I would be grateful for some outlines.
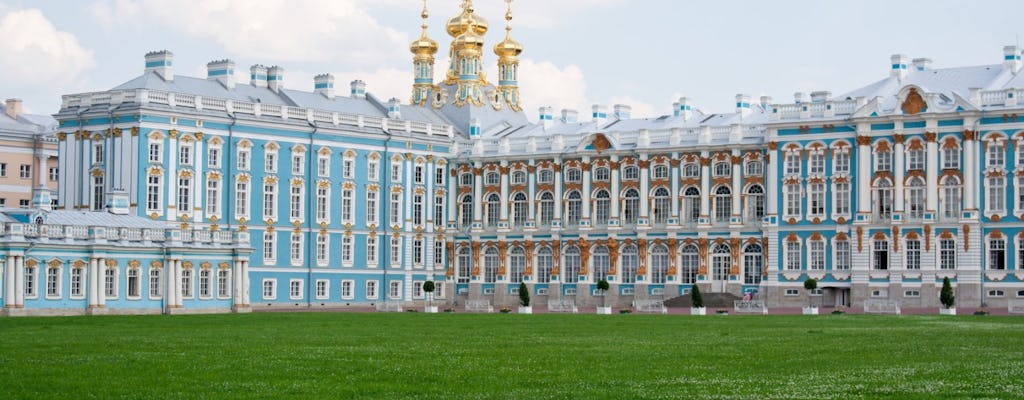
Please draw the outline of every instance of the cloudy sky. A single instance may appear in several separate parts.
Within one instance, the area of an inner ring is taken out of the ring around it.
[[[831,90],[836,95],[887,76],[890,54],[932,58],[934,68],[1001,63],[1003,46],[1020,42],[1024,27],[1017,19],[1024,14],[1024,1],[787,1],[571,0],[514,0],[514,37],[525,45],[520,79],[524,101],[531,119],[539,106],[588,110],[594,104],[631,104],[636,117],[669,114],[672,101],[683,95],[691,97],[697,106],[711,112],[731,111],[736,93],[773,96],[776,101],[789,101],[795,91]],[[249,64],[283,65],[286,87],[312,90],[312,75],[333,72],[343,90],[351,79],[362,78],[377,97],[409,99],[411,76],[409,44],[419,33],[421,0],[116,0],[30,1],[0,0],[0,98],[21,97],[32,113],[56,113],[62,94],[105,90],[141,74],[146,51],[166,49],[175,52],[175,73],[204,77],[206,62],[229,57],[237,63],[239,82],[246,82]],[[443,31],[444,20],[456,14],[460,0],[430,0],[430,35],[442,45],[442,56],[451,40]],[[503,0],[477,0],[477,12],[489,20],[488,48],[503,37]],[[489,50],[484,59],[493,72],[496,57]],[[439,71],[448,63],[446,57],[438,57]]]

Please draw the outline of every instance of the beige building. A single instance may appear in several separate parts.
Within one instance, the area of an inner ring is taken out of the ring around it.
[[[32,206],[33,189],[39,187],[47,187],[50,191],[49,197],[56,201],[56,187],[59,174],[57,158],[57,147],[54,133],[58,123],[49,115],[24,114],[21,99],[8,99],[0,107],[3,111],[0,115],[0,207],[28,207]]]

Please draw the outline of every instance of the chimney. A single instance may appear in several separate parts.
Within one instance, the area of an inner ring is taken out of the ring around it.
[[[5,112],[10,118],[15,119],[22,113],[22,99],[11,98],[6,100],[5,105]]]
[[[598,104],[592,105],[592,114],[593,122],[598,125],[602,125],[607,119],[608,115],[607,106]]]
[[[335,94],[334,89],[334,76],[331,74],[321,74],[314,77],[314,92],[320,94],[329,99],[333,99]]]
[[[208,62],[207,66],[208,72],[207,79],[216,81],[220,83],[227,89],[234,89],[235,85],[235,79],[234,75],[235,63],[227,59]]]
[[[574,109],[564,109],[561,111],[562,119],[563,123],[578,123],[578,111]]]
[[[687,97],[680,97],[677,103],[676,102],[677,106],[674,115],[683,117],[684,121],[688,121],[692,114],[692,110],[691,99]]]
[[[744,116],[749,114],[751,105],[750,106],[751,97],[746,94],[738,94],[735,96],[736,104],[736,112]]]
[[[1003,68],[1012,71],[1015,75],[1020,70],[1022,65],[1021,56],[1021,48],[1015,45],[1012,45],[1003,47],[1004,55]]]
[[[804,102],[804,93],[800,92],[795,92],[793,96],[794,96],[794,101],[797,105]]]
[[[621,120],[630,119],[631,113],[631,106],[622,104],[617,104],[613,107],[615,119]]]
[[[932,60],[928,58],[913,58],[912,62],[914,66],[917,71],[924,71],[929,69],[932,62]]]
[[[250,84],[255,87],[267,87],[267,69],[264,65],[257,64],[250,67]]]
[[[550,127],[553,123],[553,108],[549,106],[543,106],[538,109],[539,115],[539,120],[545,129]]]
[[[891,56],[891,65],[890,76],[895,78],[902,79],[906,77],[908,73],[908,65],[909,57],[905,55],[900,54],[896,54]]]
[[[268,69],[267,74],[267,82],[268,88],[276,93],[280,92],[280,90],[284,88],[284,68],[277,66],[273,66]]]
[[[400,100],[396,98],[391,98],[388,102],[387,109],[388,107],[388,118],[393,119],[401,119],[400,106]]]
[[[350,85],[351,89],[351,98],[362,99],[366,97],[366,84],[363,80],[356,80],[352,81]]]
[[[166,50],[150,52],[145,55],[145,72],[153,71],[166,81],[173,81],[173,53]]]
[[[768,96],[761,96],[760,99],[760,104],[762,108],[762,109],[767,110],[769,109],[772,102],[772,97]]]
[[[816,91],[811,93],[810,97],[812,103],[823,103],[831,100],[832,95],[830,91]]]

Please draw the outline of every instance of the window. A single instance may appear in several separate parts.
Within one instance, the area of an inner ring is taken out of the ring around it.
[[[265,300],[272,300],[276,299],[276,280],[270,279],[264,279],[262,283],[262,298]]]
[[[551,249],[547,247],[543,247],[537,250],[537,283],[549,283],[551,276],[553,264],[553,258]]]
[[[318,222],[327,222],[329,214],[329,188],[324,185],[318,185],[316,197],[317,201],[316,206],[316,217]],[[368,209],[366,213],[370,213]],[[367,195],[369,198],[369,193]]]
[[[191,268],[184,268],[183,266],[181,273],[180,280],[181,278],[181,294],[180,292],[182,298],[194,298],[193,285],[193,272]]]
[[[7,163],[0,163],[0,177],[6,177],[7,175]]]
[[[266,219],[276,219],[276,201],[277,187],[275,183],[264,183],[263,198],[263,217]]]
[[[728,223],[730,218],[732,199],[730,187],[722,185],[715,189],[714,207],[715,221],[721,223]]]
[[[353,246],[354,238],[350,235],[346,234],[342,236],[341,259],[343,264],[349,265],[353,263]]]
[[[236,198],[235,202],[236,210],[235,209],[236,216],[245,217],[249,215],[249,207],[250,209],[248,191],[249,186],[247,182],[243,182],[240,180],[236,182]]]
[[[925,168],[925,150],[917,148],[919,149],[912,149],[907,152],[907,169],[912,170],[923,171]]]
[[[435,168],[434,179],[434,184],[437,186],[444,186],[445,171],[444,167],[437,167]]]
[[[263,258],[265,263],[272,264],[276,257],[276,235],[272,232],[265,232],[263,236]]]
[[[48,177],[49,181],[54,182],[59,180],[59,169],[56,167],[49,167],[48,170]]]
[[[220,197],[220,179],[207,178],[206,205],[206,212],[210,215],[217,215],[220,213],[219,208],[221,200]]]
[[[104,294],[106,298],[113,299],[118,297],[117,270],[116,268],[106,268],[104,271]],[[182,279],[185,279],[187,269],[182,271]],[[186,298],[190,296],[182,296]]]
[[[993,239],[989,241],[988,248],[988,269],[997,270],[1006,270],[1006,241],[1003,239]]]
[[[466,194],[460,198],[459,203],[459,225],[462,227],[468,227],[471,225],[473,218],[473,208],[472,195]]]
[[[161,269],[153,267],[151,267],[149,271],[149,297],[155,299],[161,298],[163,286],[162,282]]]
[[[837,174],[846,174],[850,172],[850,155],[848,151],[844,150],[837,149],[835,151],[833,163],[834,171]]]
[[[785,296],[798,296],[799,294],[799,290],[797,289],[786,289],[785,294]]]
[[[729,164],[725,162],[714,163],[713,174],[716,177],[726,177],[730,175],[731,169]]]
[[[127,296],[130,298],[139,298],[141,295],[141,281],[140,270],[137,268],[128,268],[127,271],[127,280],[126,284],[127,290]]]
[[[423,184],[425,179],[423,166],[421,165],[416,165],[413,169],[414,173],[413,174],[414,179],[414,183],[419,184]]]
[[[366,191],[366,221],[367,225],[372,225],[377,223],[378,195],[378,191]]]
[[[33,298],[38,296],[36,285],[37,268],[33,267],[25,267],[24,272],[24,295],[29,298]]]
[[[750,285],[760,284],[764,270],[763,269],[762,247],[757,244],[749,244],[744,249],[743,261],[744,271],[744,283]]]
[[[683,221],[691,223],[695,223],[699,220],[700,212],[700,193],[698,188],[692,186],[685,189],[683,195],[683,204],[681,212]]]
[[[654,166],[652,173],[653,179],[669,179],[669,167],[663,164],[659,164]]]
[[[72,268],[70,275],[70,298],[80,298],[84,297],[84,268]]]
[[[538,212],[539,214],[540,226],[551,226],[553,220],[554,210],[554,198],[551,192],[545,192],[540,195],[539,208]]]
[[[435,268],[442,267],[444,263],[444,254],[445,248],[443,240],[435,240],[434,245],[434,254],[433,261]]]
[[[959,148],[951,146],[948,147],[944,146],[942,153],[943,165],[943,169],[960,169],[960,153]]]
[[[355,162],[352,158],[347,157],[342,160],[342,174],[343,178],[348,179],[355,179]],[[393,180],[399,180],[394,178],[393,178]]]
[[[272,151],[265,152],[264,163],[264,168],[265,172],[270,173],[277,173],[276,158],[277,153]]]
[[[925,210],[925,188],[924,181],[918,177],[914,177],[907,181],[906,198],[906,204],[907,218],[911,220],[918,220],[923,218]]]
[[[1005,149],[1002,143],[997,139],[994,141],[987,143],[986,156],[986,165],[989,167],[994,167],[1001,168],[1004,166],[1005,156]]]
[[[326,266],[329,262],[329,250],[328,252],[329,244],[329,234],[319,233],[316,238],[316,258],[318,266]]]
[[[179,211],[184,212],[188,212],[192,210],[191,199],[191,185],[192,179],[181,177],[178,180],[178,196],[177,200],[178,202],[177,206]]]
[[[630,165],[623,168],[623,174],[622,179],[625,180],[634,181],[639,179],[639,168],[635,166]]]
[[[809,208],[808,217],[820,217],[825,215],[825,187],[824,183],[813,183],[809,185],[809,198],[808,200]]]
[[[413,194],[412,215],[412,223],[415,225],[424,225],[424,196],[420,194]]]
[[[511,183],[515,185],[519,185],[527,183],[526,182],[526,173],[522,171],[513,171],[511,177]]]
[[[242,171],[246,171],[250,169],[250,151],[246,149],[239,149],[237,156],[237,161],[236,165],[237,169]]]
[[[790,270],[792,271],[801,269],[801,265],[800,242],[797,240],[791,240],[786,242],[786,270]]]
[[[462,186],[472,186],[473,184],[473,176],[472,174],[467,172],[468,173],[462,173],[460,176],[459,185]]]
[[[539,183],[551,183],[553,180],[553,173],[551,170],[547,169],[543,169],[539,171],[538,176],[539,174],[538,179]]]
[[[371,181],[378,181],[378,176],[379,170],[378,161],[371,159],[367,164],[367,179]]]
[[[666,223],[671,212],[671,201],[668,189],[661,187],[655,189],[653,199],[653,208],[652,212],[654,223],[662,224]]]
[[[355,214],[354,205],[354,189],[342,189],[341,194],[342,199],[341,206],[341,219],[342,223],[353,223]]]
[[[956,269],[956,244],[954,240],[950,239],[943,239],[939,241],[940,261],[939,268],[945,270],[952,270]]]
[[[402,166],[399,161],[391,164],[391,182],[402,182],[401,172],[402,174]]]
[[[292,220],[303,220],[303,196],[304,192],[302,187],[296,186],[290,186],[289,207],[289,215]]]
[[[321,300],[325,300],[329,299],[329,281],[322,279],[317,279],[315,283],[316,292],[315,293],[316,299]]]
[[[697,246],[691,244],[683,246],[681,253],[681,266],[682,278],[681,282],[684,284],[691,284],[696,283],[697,275],[699,271],[700,258]]]
[[[564,250],[563,269],[563,274],[562,278],[564,283],[576,283],[578,282],[581,263],[580,252],[578,248],[574,246],[569,246]]]
[[[524,227],[528,219],[528,206],[526,194],[522,193],[517,193],[513,195],[512,204],[512,222],[515,227]]]
[[[93,189],[92,198],[93,201],[92,208],[93,211],[101,211],[105,205],[105,188],[104,184],[105,180],[103,175],[99,175],[97,176],[93,176],[93,180],[92,191]]]
[[[207,153],[207,160],[209,168],[221,168],[221,147],[209,147]]]
[[[294,279],[289,281],[289,299],[294,300],[302,300],[302,288],[303,280],[296,280]]]
[[[960,183],[957,177],[953,176],[946,176],[940,183],[940,196],[939,200],[940,204],[940,218],[946,220],[959,219],[961,210],[961,192]]]
[[[378,245],[377,247],[378,240],[376,236],[368,236],[366,239],[366,253],[367,263],[371,265],[375,265],[378,260]]]
[[[904,293],[904,297],[920,297],[920,291],[918,290],[906,290]]]
[[[893,199],[892,194],[892,187],[890,182],[886,179],[877,180],[874,190],[873,206],[875,213],[875,218],[883,221],[891,219]]]
[[[988,291],[988,297],[1003,297],[1004,295],[1004,291],[1002,290],[994,289]]]
[[[390,249],[390,262],[392,267],[401,267],[401,239],[398,237],[392,237],[390,241],[391,242]]]
[[[574,190],[568,193],[567,197],[565,217],[565,222],[567,226],[578,226],[581,219],[581,213],[582,201],[581,194],[577,191]]]
[[[908,270],[917,270],[921,269],[921,244],[920,240],[914,240],[908,239],[905,244],[906,268]]]
[[[791,218],[799,218],[801,215],[801,185],[797,184],[788,184],[784,186],[784,195],[786,200],[785,207],[784,217]]]
[[[525,272],[526,258],[525,252],[523,248],[516,246],[510,251],[509,276],[509,283],[519,283],[523,281],[524,273]],[[607,262],[607,254],[605,254],[605,262]],[[596,265],[597,261],[595,261],[595,272],[597,267]],[[597,253],[595,251],[595,257],[597,257]]]
[[[695,163],[686,163],[683,167],[683,177],[688,178],[695,178],[699,176],[700,172],[700,167]]]
[[[763,174],[763,164],[759,161],[753,160],[751,161],[747,161],[744,166],[744,174],[748,176],[759,176]]]
[[[595,181],[600,182],[606,182],[610,180],[610,173],[608,167],[596,167],[593,173]]]
[[[821,240],[808,240],[809,254],[809,270],[825,270],[825,242]]]
[[[413,241],[412,257],[414,265],[419,266],[423,266],[424,238],[414,238]]]
[[[595,225],[607,225],[610,217],[610,196],[608,192],[602,189],[594,195],[594,212],[593,221]]]
[[[639,192],[631,188],[626,190],[623,197],[623,213],[622,217],[625,224],[636,224],[639,216],[639,207],[640,203]]]
[[[1018,167],[1024,167],[1024,142],[1018,141],[1016,145],[1016,149],[1015,160]]]
[[[302,234],[298,233],[292,233],[290,237],[290,260],[292,265],[301,265],[303,258],[303,238]]]
[[[500,214],[500,208],[501,208],[499,195],[495,193],[491,193],[487,198],[485,206],[486,206],[486,217],[485,221],[487,226],[493,228],[497,228]]]
[[[433,221],[436,226],[444,226],[445,220],[445,197],[441,196],[436,196],[434,199],[434,216]],[[528,216],[523,215],[524,219]]]
[[[178,155],[179,157],[178,161],[180,165],[192,165],[192,144],[181,144],[179,147],[179,151]]]
[[[986,178],[987,194],[987,211],[990,213],[1005,213],[1005,182],[1004,177],[1000,176]]]
[[[389,299],[400,299],[401,297],[402,281],[390,281],[389,286]]]
[[[765,214],[765,196],[762,186],[754,184],[747,189],[746,202],[746,220],[751,223],[756,223],[761,221]]]
[[[92,148],[92,157],[91,162],[94,164],[98,164],[103,162],[105,157],[104,156],[104,147],[103,143],[95,143]],[[26,165],[22,165],[22,169],[25,169]],[[23,174],[22,178],[27,178]]]
[[[319,155],[317,159],[317,173],[319,177],[329,177],[330,173],[330,157],[326,155]]]
[[[231,271],[226,268],[222,268],[217,271],[217,294],[218,298],[226,298],[230,297],[231,289],[231,282],[230,275]]]
[[[489,247],[484,250],[484,266],[483,264],[484,280],[485,283],[496,283],[497,273],[501,262],[498,251],[495,247]]]
[[[148,146],[148,161],[151,163],[158,163],[162,162],[162,144],[158,142],[150,142]],[[6,164],[3,165],[6,166]]]
[[[371,281],[366,281],[365,286],[366,295],[367,299],[378,299],[377,287],[378,289],[378,281],[370,280]]]
[[[500,175],[496,172],[490,172],[485,175],[485,185],[490,186],[495,186],[499,184],[500,182]]]
[[[786,175],[799,175],[801,170],[800,168],[801,160],[799,151],[788,151],[785,156],[784,161],[784,169]]]
[[[814,175],[823,175],[825,171],[825,159],[823,154],[817,152],[810,154],[809,161],[809,174]]]
[[[30,200],[26,199],[19,199],[19,207],[22,208],[29,208],[30,204]]]
[[[889,266],[889,243],[884,240],[875,240],[873,243],[873,269],[878,270],[887,270]]]
[[[150,175],[147,177],[146,206],[146,211],[159,211],[163,209],[161,205],[161,191],[162,185],[161,180],[161,175]]]
[[[354,281],[350,280],[342,280],[340,290],[341,288],[341,299],[354,299],[354,293],[353,289],[354,285]]]
[[[208,298],[212,297],[211,278],[212,278],[210,269],[201,269],[199,273],[199,294],[200,298]]]
[[[654,284],[661,284],[665,283],[666,279],[669,262],[669,256],[667,247],[663,245],[655,245],[651,251],[651,282]]]
[[[46,267],[46,279],[45,283],[46,297],[52,298],[56,297],[60,297],[60,288],[61,284],[60,279],[60,267]]]
[[[391,193],[390,200],[390,211],[389,209],[390,223],[392,225],[396,225],[400,224],[402,218],[401,213],[401,193]]]
[[[874,156],[875,158],[875,171],[892,171],[892,156],[891,152],[887,151],[877,151]]]
[[[291,163],[291,171],[293,175],[303,175],[305,169],[304,154],[298,153],[300,154],[292,154]]]

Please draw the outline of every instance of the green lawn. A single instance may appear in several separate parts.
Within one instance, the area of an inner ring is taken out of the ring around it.
[[[1024,398],[1024,318],[957,316],[772,316],[528,315],[296,313],[266,314],[182,316],[131,316],[0,319],[0,399],[119,398],[142,399],[207,398],[298,398],[302,399],[393,398],[622,399],[645,398],[917,398]]]

